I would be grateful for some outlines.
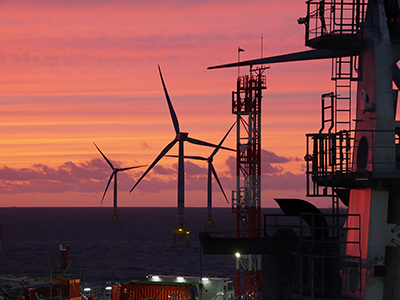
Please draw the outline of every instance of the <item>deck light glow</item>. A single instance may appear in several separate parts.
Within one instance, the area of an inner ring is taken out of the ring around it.
[[[209,278],[204,277],[203,276],[202,281],[209,281]]]
[[[238,252],[235,253],[236,258],[240,258],[241,256],[242,255]]]
[[[105,290],[112,290],[112,287],[111,286],[107,286],[106,288],[105,286]]]
[[[184,280],[184,277],[178,277],[175,279],[180,280]]]
[[[89,287],[85,288],[84,287],[84,291],[88,292],[91,291],[91,288],[87,288]]]
[[[158,280],[160,279],[160,277],[156,275],[151,277],[153,278],[151,279]]]

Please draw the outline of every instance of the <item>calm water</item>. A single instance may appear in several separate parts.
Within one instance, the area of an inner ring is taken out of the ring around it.
[[[185,213],[186,226],[191,232],[192,247],[181,246],[170,248],[171,231],[176,227],[176,208],[119,208],[120,224],[110,223],[112,208],[0,208],[0,220],[3,226],[1,263],[0,268],[1,274],[47,276],[56,268],[60,261],[59,244],[70,244],[69,261],[77,270],[81,270],[85,281],[92,284],[101,284],[107,281],[126,281],[143,278],[150,274],[222,277],[235,278],[235,258],[228,255],[202,255],[198,235],[201,231],[206,214],[205,208],[186,208]],[[217,223],[217,230],[234,234],[235,224],[235,216],[229,208],[216,208],[213,215]]]

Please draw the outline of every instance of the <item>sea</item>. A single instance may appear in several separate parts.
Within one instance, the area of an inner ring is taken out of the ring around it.
[[[105,285],[144,279],[149,275],[161,275],[230,278],[235,279],[235,255],[204,255],[198,237],[203,228],[206,212],[206,208],[185,208],[185,225],[190,232],[191,248],[182,243],[171,248],[171,235],[177,224],[177,208],[144,208],[122,207],[117,210],[121,221],[117,223],[111,221],[112,208],[27,208],[11,207],[9,208],[0,208],[0,219],[2,226],[0,269],[0,276],[32,276],[47,277],[59,271],[61,259],[59,245],[70,246],[68,256],[69,270],[80,276],[82,280],[89,285]],[[216,234],[235,237],[236,217],[229,208],[215,208],[212,215],[216,221]]]

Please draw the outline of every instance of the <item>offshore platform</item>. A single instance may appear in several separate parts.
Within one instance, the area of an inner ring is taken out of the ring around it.
[[[250,74],[237,78],[237,89],[232,96],[232,112],[237,115],[237,188],[232,195],[232,208],[237,216],[237,238],[217,238],[203,232],[200,237],[205,253],[238,253],[237,270],[237,296],[246,299],[360,299],[389,300],[400,299],[400,124],[396,115],[398,90],[400,86],[400,71],[396,64],[400,58],[400,5],[398,0],[307,1],[307,14],[298,19],[298,23],[305,26],[305,44],[312,50],[215,66],[209,69],[250,66]],[[306,195],[314,199],[330,197],[332,201],[331,209],[323,212],[311,203],[300,199],[275,199],[283,211],[283,215],[264,215],[264,230],[261,229],[260,194],[260,129],[261,91],[266,88],[264,70],[254,66],[304,60],[331,59],[334,90],[321,95],[321,127],[314,133],[306,135]]]

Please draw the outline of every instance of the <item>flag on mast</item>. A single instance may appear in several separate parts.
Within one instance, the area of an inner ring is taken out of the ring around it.
[[[240,47],[238,47],[238,64],[240,61],[240,52],[244,52],[245,50]],[[240,74],[240,68],[238,65],[238,78]]]

